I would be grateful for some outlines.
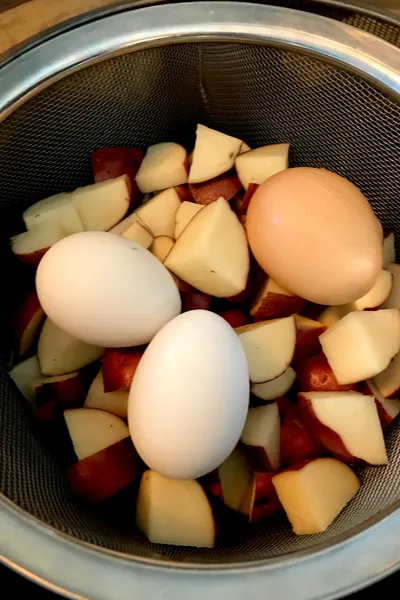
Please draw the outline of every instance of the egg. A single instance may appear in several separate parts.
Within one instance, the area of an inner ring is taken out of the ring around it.
[[[323,169],[307,168],[293,168],[281,172],[266,180],[256,191],[251,199],[247,215],[246,226],[249,244],[258,263],[279,285],[299,296],[313,302],[326,305],[339,305],[354,301],[366,294],[373,286],[379,275],[382,263],[382,233],[381,226],[366,198],[358,188],[345,178]]]
[[[178,289],[170,273],[151,253],[139,245],[113,233],[92,231],[74,234],[61,240],[47,251],[39,264],[36,277],[37,294],[44,311],[57,326],[79,339],[93,345],[109,347],[123,347],[147,344],[165,324],[181,312],[181,303]]]
[[[249,376],[246,358],[239,338],[232,327],[220,316],[206,310],[194,310],[182,314],[171,321],[158,333],[146,350],[135,373],[130,391],[128,407],[128,422],[131,436],[137,451],[148,466],[164,476],[179,479],[193,479],[208,473],[220,465],[232,451],[239,440],[247,416],[249,401]]]

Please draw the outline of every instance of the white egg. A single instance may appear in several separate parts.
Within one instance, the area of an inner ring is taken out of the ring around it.
[[[149,467],[167,477],[179,479],[193,479],[209,473],[223,462],[235,447],[240,437],[247,416],[249,400],[249,374],[245,355],[237,334],[226,321],[214,313],[202,310],[185,312],[174,319],[161,330],[147,348],[136,371],[130,392],[128,414],[130,434],[138,452]]]
[[[179,314],[181,309],[180,295],[172,277],[165,267],[148,251],[139,245],[112,233],[95,231],[78,233],[65,238],[48,250],[39,264],[36,277],[37,294],[44,311],[57,326],[81,340],[94,345],[110,347],[126,347],[148,343],[165,324]]]

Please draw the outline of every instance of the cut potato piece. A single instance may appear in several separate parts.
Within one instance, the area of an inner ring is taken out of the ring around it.
[[[245,190],[252,183],[261,185],[267,179],[273,175],[288,168],[288,164],[289,144],[279,144],[264,146],[241,154],[236,158],[235,165],[238,176]]]
[[[293,360],[296,361],[315,355],[321,352],[321,345],[318,337],[326,330],[326,326],[320,322],[300,315],[294,315],[296,327],[296,345]]]
[[[16,257],[22,262],[33,265],[37,265],[48,249],[56,243],[68,235],[58,222],[54,222],[41,225],[33,229],[17,235],[11,238],[11,248]]]
[[[39,331],[44,319],[44,312],[41,306],[35,289],[26,296],[21,304],[16,310],[13,316],[13,323],[14,345],[17,356],[21,357],[27,354],[32,348],[37,338]]]
[[[238,139],[199,124],[196,131],[196,141],[188,180],[190,184],[200,183],[214,178],[226,172],[232,168],[242,145],[242,141]]]
[[[393,275],[388,271],[382,270],[375,284],[368,293],[359,299],[349,304],[344,305],[343,309],[348,312],[355,311],[378,308],[380,306],[388,299],[393,285]]]
[[[162,190],[187,183],[188,179],[188,158],[185,148],[178,144],[171,142],[163,142],[149,147],[136,175],[136,182],[141,192],[146,193]]]
[[[400,394],[400,352],[393,359],[386,369],[374,377],[373,381],[376,386],[384,398],[393,398]]]
[[[251,382],[256,383],[260,383],[273,380],[282,375],[290,364],[294,353],[296,338],[296,330],[293,316],[289,317],[245,325],[236,329],[246,354]]]
[[[250,314],[255,318],[260,320],[285,317],[298,312],[304,308],[307,302],[303,299],[280,287],[275,281],[268,277],[257,294],[251,307]]]
[[[41,375],[40,367],[38,359],[36,355],[35,355],[15,365],[10,372],[10,376],[19,390],[28,402],[33,405],[35,396],[34,389],[34,383]]]
[[[272,401],[285,395],[292,387],[296,379],[296,373],[290,365],[280,376],[275,379],[261,383],[253,383],[251,386],[251,391],[256,397],[265,401]]]
[[[280,501],[291,523],[294,532],[298,535],[306,535],[324,532],[339,514],[346,505],[356,494],[361,486],[357,477],[348,466],[334,459],[328,458],[319,458],[301,465],[297,468],[289,469],[274,476],[272,481]]]
[[[218,297],[228,297],[237,295],[246,288],[250,265],[249,252],[245,231],[235,215],[224,198],[219,199],[201,209],[184,229],[165,261],[165,266],[176,275],[200,291]]]
[[[163,263],[171,250],[175,243],[175,240],[167,236],[160,236],[155,238],[154,238],[153,242],[151,246],[150,250],[155,257]]]
[[[385,235],[383,242],[383,269],[387,269],[388,265],[396,262],[395,243],[395,237],[393,232],[390,232]]]
[[[382,304],[381,308],[385,309],[387,308],[400,309],[400,265],[390,263],[386,269],[393,275],[393,284],[389,295],[386,301]]]
[[[105,411],[92,408],[78,408],[76,409],[69,409],[64,411],[64,417],[68,430],[75,453],[79,461],[100,451],[129,437],[129,432],[128,427],[124,421],[115,415]]]
[[[319,443],[331,454],[344,462],[355,463],[359,462],[374,465],[387,465],[387,458],[382,429],[374,397],[365,395],[355,392],[305,392],[299,394],[299,404],[307,431]]]
[[[382,427],[389,425],[397,417],[400,412],[400,400],[393,398],[390,399],[384,398],[372,380],[367,380],[362,389],[363,393],[374,396],[377,409]]]
[[[203,208],[203,205],[184,201],[179,207],[176,214],[176,220],[174,236],[176,240],[182,232],[195,215]]]
[[[129,208],[130,204],[130,184],[128,176],[124,175],[115,179],[108,180],[76,189],[72,194],[72,201],[78,213],[86,231],[107,231],[123,219]]]
[[[206,495],[197,481],[169,479],[149,469],[142,475],[136,506],[136,521],[138,528],[154,543],[212,548],[215,544],[215,526],[211,507]]]
[[[221,498],[225,505],[233,510],[239,511],[243,495],[252,478],[252,473],[248,461],[239,447],[236,447],[228,457],[215,471],[210,474],[211,482],[209,485],[210,492],[214,495]]]
[[[280,463],[280,419],[278,406],[276,402],[266,405],[249,409],[246,421],[240,440],[245,447],[248,454],[251,465],[255,471],[274,471],[279,469]]]
[[[68,235],[80,232],[84,230],[82,222],[77,211],[74,206],[71,193],[60,193],[37,202],[24,211],[23,217],[27,230],[35,229],[38,226],[58,223]]]
[[[88,344],[77,339],[59,328],[47,317],[44,324],[39,338],[38,347],[38,357],[42,374],[48,375],[60,375],[76,371],[100,358],[104,352],[104,348]]]
[[[138,221],[134,221],[121,235],[123,237],[131,241],[139,244],[143,247],[147,249],[150,247],[153,241],[153,237],[151,233]]]
[[[93,381],[86,398],[84,405],[85,408],[93,408],[103,410],[114,414],[124,419],[127,419],[127,410],[129,394],[129,389],[120,389],[116,391],[108,392],[104,392],[104,385],[102,371],[100,371]]]
[[[151,232],[154,237],[163,236],[174,238],[176,214],[181,203],[180,199],[174,188],[170,188],[160,193],[155,196],[145,204],[136,209],[135,213],[141,220],[147,229]]]
[[[324,352],[339,384],[346,384],[355,383],[375,376],[387,368],[391,360],[400,351],[400,315],[398,310],[388,309],[389,310],[366,311],[351,312],[330,328],[319,337]]]

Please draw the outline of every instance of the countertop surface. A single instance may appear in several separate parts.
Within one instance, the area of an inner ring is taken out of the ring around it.
[[[15,45],[44,29],[83,12],[114,3],[114,0],[0,0],[0,53],[8,51]],[[12,600],[21,596],[26,598],[31,595],[39,600],[56,600],[58,596],[37,586],[4,567],[0,566],[0,598],[7,600]],[[363,591],[351,596],[351,600],[366,600],[368,593],[368,598],[397,598],[400,585],[400,571],[385,580]],[[400,12],[400,0],[370,0],[369,4],[382,9],[387,8]],[[267,594],[265,600],[269,600]]]

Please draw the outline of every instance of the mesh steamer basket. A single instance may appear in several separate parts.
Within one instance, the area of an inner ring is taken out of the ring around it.
[[[249,532],[239,532],[214,551],[152,545],[134,529],[132,519],[118,520],[122,511],[112,505],[89,510],[71,499],[62,469],[42,445],[24,403],[7,375],[9,352],[7,341],[8,310],[23,291],[24,276],[11,260],[7,237],[21,229],[20,212],[41,197],[90,183],[90,151],[105,145],[147,145],[164,140],[175,140],[191,147],[197,120],[246,140],[251,146],[291,141],[291,166],[327,167],[351,179],[364,191],[385,227],[396,230],[400,241],[400,67],[399,30],[394,21],[384,23],[356,12],[348,13],[332,1],[329,14],[335,18],[362,19],[355,24],[387,37],[393,44],[339,21],[282,7],[230,2],[203,2],[142,7],[122,12],[115,10],[53,32],[7,60],[0,71],[0,203],[2,298],[0,350],[0,552],[4,563],[69,597],[108,600],[124,600],[130,598],[214,600],[227,596],[232,600],[270,598],[309,600],[338,597],[386,575],[400,566],[400,421],[387,430],[386,439],[390,463],[387,468],[361,468],[362,490],[324,535],[295,537],[284,520],[263,524]],[[129,495],[124,499],[126,514],[134,513],[134,501]],[[329,11],[325,4],[307,3],[319,12]]]

